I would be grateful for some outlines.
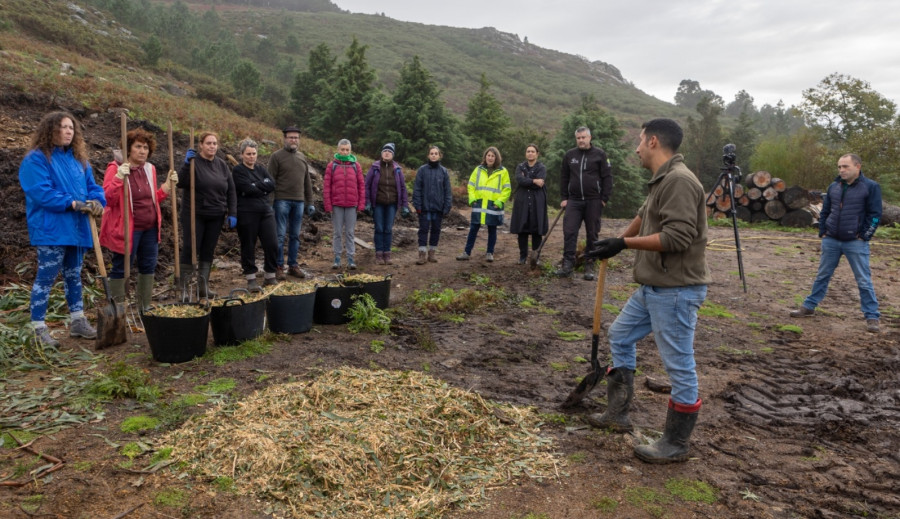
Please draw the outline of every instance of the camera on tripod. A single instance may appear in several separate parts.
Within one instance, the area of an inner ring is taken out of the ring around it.
[[[730,143],[723,146],[723,161],[724,165],[721,169],[723,172],[726,171],[733,176],[733,182],[740,183],[741,179],[741,175],[740,168],[736,166],[736,146]]]

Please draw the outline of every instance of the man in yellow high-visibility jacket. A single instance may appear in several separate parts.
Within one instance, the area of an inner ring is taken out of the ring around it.
[[[493,254],[497,239],[497,226],[503,224],[504,208],[511,195],[511,187],[508,170],[502,166],[502,159],[498,149],[490,146],[484,153],[482,163],[473,170],[468,183],[468,201],[472,209],[470,227],[464,252],[458,256],[457,260],[469,260],[480,227],[485,224],[488,228],[488,235],[487,252],[485,258],[489,263],[494,261]]]

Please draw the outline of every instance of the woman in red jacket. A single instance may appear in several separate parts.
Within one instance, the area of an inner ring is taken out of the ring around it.
[[[155,136],[142,128],[138,128],[127,132],[127,159],[122,165],[113,160],[107,165],[103,185],[107,203],[101,224],[100,239],[101,245],[112,251],[112,268],[108,278],[112,296],[122,302],[125,298],[124,260],[125,256],[123,208],[127,206],[130,238],[130,262],[137,267],[137,301],[144,310],[150,305],[158,254],[162,218],[159,204],[170,195],[171,185],[168,180],[178,183],[176,171],[169,171],[167,179],[158,189],[156,169],[148,160],[156,147]],[[123,207],[124,181],[129,185],[129,199]]]
[[[361,168],[352,152],[350,140],[343,139],[338,142],[338,152],[334,154],[334,159],[326,168],[323,187],[323,199],[325,211],[332,214],[333,232],[332,240],[335,257],[332,269],[341,268],[341,257],[343,251],[347,253],[347,267],[354,271],[357,267],[354,259],[355,251],[355,229],[357,218],[357,213],[363,211],[365,206],[365,183]]]

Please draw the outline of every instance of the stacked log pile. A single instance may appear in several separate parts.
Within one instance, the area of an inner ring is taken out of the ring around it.
[[[728,181],[724,177],[707,196],[707,215],[713,219],[730,218],[732,209],[740,220],[751,222],[776,221],[785,226],[794,227],[810,227],[816,222],[821,208],[820,197],[799,186],[788,187],[782,179],[772,177],[770,173],[765,171],[758,171],[746,177],[746,185],[733,182],[734,200],[729,192]],[[819,204],[810,204],[818,198]]]

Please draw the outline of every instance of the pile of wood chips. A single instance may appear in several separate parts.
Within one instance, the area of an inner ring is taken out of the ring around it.
[[[264,296],[272,295],[281,296],[286,296],[301,295],[315,292],[316,288],[316,281],[299,281],[297,282],[282,282],[275,286],[271,290],[264,292]]]
[[[151,307],[145,314],[158,317],[177,318],[193,318],[202,317],[209,314],[209,308],[201,305],[187,304],[170,304]]]
[[[267,512],[286,517],[383,518],[437,518],[450,509],[468,509],[483,500],[485,490],[501,487],[522,476],[541,479],[559,476],[560,461],[549,452],[551,441],[538,435],[539,417],[534,409],[486,402],[475,393],[460,390],[418,372],[373,371],[343,368],[323,374],[313,381],[275,385],[253,394],[240,403],[212,409],[202,416],[195,417],[162,441],[174,448],[174,457],[187,462],[194,472],[211,478],[232,477],[237,492],[263,498],[268,504]]]
[[[345,284],[364,284],[376,282],[380,282],[385,281],[386,278],[384,276],[380,276],[362,273],[358,274],[354,274],[345,276],[342,279]]]

